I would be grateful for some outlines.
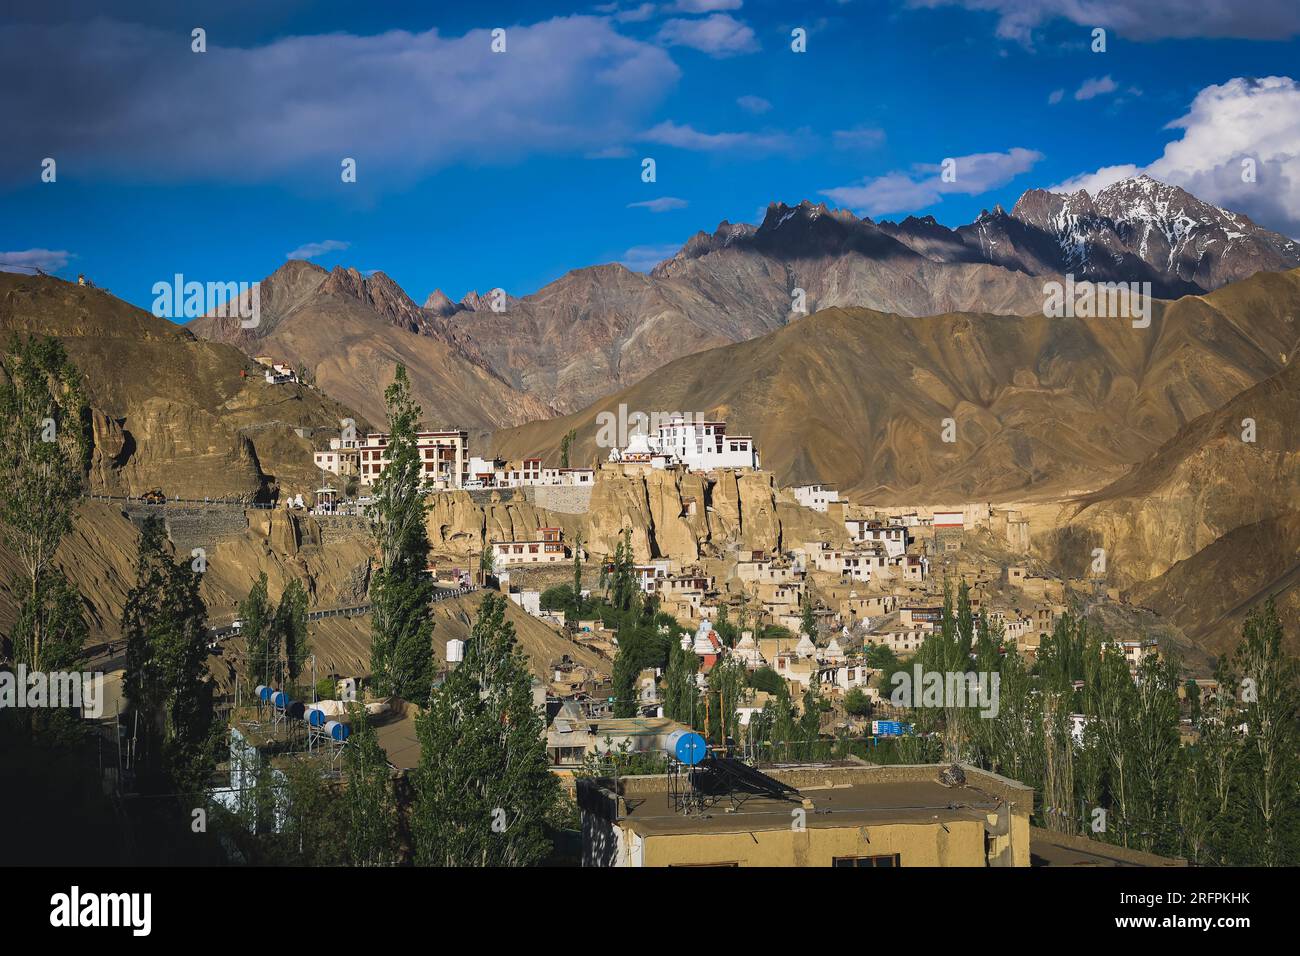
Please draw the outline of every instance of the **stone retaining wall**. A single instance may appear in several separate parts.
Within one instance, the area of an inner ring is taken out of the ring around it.
[[[575,515],[588,513],[592,494],[592,486],[561,485],[527,486],[523,489],[526,499],[537,508],[558,513]]]
[[[160,516],[164,521],[167,533],[175,548],[177,555],[189,555],[194,548],[202,548],[209,552],[221,541],[242,536],[249,526],[244,510],[235,508],[219,508],[137,505],[131,504],[122,509],[132,522],[140,526],[147,516]]]

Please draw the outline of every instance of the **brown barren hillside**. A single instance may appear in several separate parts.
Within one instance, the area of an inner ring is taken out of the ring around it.
[[[1152,608],[1178,626],[1196,645],[1215,655],[1230,653],[1241,639],[1241,628],[1247,614],[1269,597],[1275,598],[1284,627],[1284,640],[1293,652],[1300,652],[1300,537],[1300,511],[1292,510],[1234,529],[1156,578],[1129,589],[1128,599]]]
[[[1300,502],[1300,365],[1290,361],[1282,371],[1241,393],[1219,408],[1190,422],[1151,455],[1114,483],[1073,503],[1063,517],[1072,534],[1063,538],[1107,549],[1109,572],[1116,583],[1131,587],[1134,599],[1174,619],[1190,635],[1214,650],[1233,644],[1242,618],[1251,605],[1274,593],[1286,609],[1300,610],[1300,520],[1295,509]]]
[[[212,625],[228,625],[260,574],[267,574],[270,599],[276,602],[291,579],[302,580],[312,609],[350,606],[365,603],[373,545],[358,526],[344,528],[282,510],[231,511],[226,522],[230,527],[218,537],[204,537],[204,523],[168,518],[178,553],[185,553],[193,544],[205,546],[208,563],[201,590]],[[82,596],[91,646],[122,640],[121,617],[128,593],[135,581],[139,526],[118,507],[98,500],[80,504],[71,533],[62,541],[55,560]],[[363,676],[369,674],[370,617],[330,618],[309,624],[309,648],[317,657],[318,673]],[[507,610],[534,673],[544,677],[550,663],[564,654],[597,670],[608,673],[610,663],[566,638],[556,629],[510,604]],[[466,638],[481,595],[470,595],[434,605],[434,654],[444,660],[446,640]],[[11,590],[20,573],[14,556],[0,541],[0,633],[8,633],[16,619],[18,600]],[[232,668],[244,652],[237,639],[227,644],[222,655],[208,658],[220,689],[230,691],[234,678]]]
[[[1040,296],[1041,281],[986,264],[934,263],[899,246],[894,255],[876,260],[852,250],[837,255],[780,257],[774,253],[722,247],[702,258],[666,263],[652,275],[632,272],[617,263],[576,270],[527,297],[510,301],[506,312],[498,314],[484,308],[457,311],[450,321],[479,344],[494,366],[519,387],[565,411],[573,411],[621,387],[631,385],[678,357],[763,335],[800,318],[791,312],[793,289],[805,289],[808,311],[827,305],[885,306],[913,316],[967,307],[1010,312],[1026,309]]]
[[[1261,274],[1208,295],[1155,303],[1150,328],[1134,328],[1128,318],[1086,319],[953,314],[916,318],[858,309],[826,309],[762,337],[679,359],[645,379],[575,414],[498,432],[494,450],[515,457],[535,452],[556,461],[561,438],[571,428],[578,433],[574,461],[602,460],[609,449],[596,447],[599,414],[679,412],[726,418],[730,432],[756,435],[764,468],[774,471],[781,485],[805,481],[835,482],[848,494],[883,501],[1004,499],[1099,487],[1151,453],[1184,424],[1279,370],[1300,339],[1300,271]],[[956,442],[943,442],[944,419],[954,419]]]
[[[196,339],[190,332],[99,290],[47,277],[0,273],[0,335],[7,339],[11,333],[49,335],[59,338],[82,374],[88,404],[92,407],[95,446],[90,485],[94,492],[137,495],[156,486],[172,497],[229,496],[250,499],[311,491],[320,485],[321,474],[312,461],[312,443],[294,433],[300,427],[339,429],[340,419],[361,416],[313,389],[298,384],[268,385],[263,369],[231,346]]]
[[[266,355],[304,370],[321,390],[375,422],[384,421],[383,394],[400,362],[409,370],[414,396],[423,408],[426,423],[432,427],[493,428],[548,416],[552,410],[544,403],[517,390],[487,366],[472,343],[433,312],[422,310],[390,279],[379,272],[366,278],[355,270],[337,268],[331,272],[297,259],[283,266],[260,284],[261,314],[258,328],[243,329],[238,318],[201,317],[187,327],[203,338],[235,345],[251,356]]]

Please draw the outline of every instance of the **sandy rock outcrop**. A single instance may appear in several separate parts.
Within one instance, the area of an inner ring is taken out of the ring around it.
[[[638,563],[665,556],[686,564],[736,549],[769,550],[808,540],[844,541],[843,522],[799,506],[788,492],[780,493],[770,473],[720,473],[715,476],[656,469],[640,476],[601,471],[593,487],[587,512],[578,514],[546,510],[531,503],[522,489],[506,490],[477,501],[466,491],[434,494],[427,524],[434,553],[463,560],[479,553],[484,542],[535,539],[540,527],[560,527],[571,544],[580,534],[590,554],[611,555],[626,535]]]

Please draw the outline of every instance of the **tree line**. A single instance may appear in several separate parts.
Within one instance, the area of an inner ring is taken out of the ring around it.
[[[488,594],[477,613],[464,663],[442,672],[433,651],[425,487],[414,439],[422,412],[412,400],[405,368],[386,392],[393,464],[381,477],[369,518],[379,565],[372,580],[372,688],[376,696],[401,698],[419,706],[420,765],[407,777],[394,773],[363,705],[351,709],[352,734],[337,765],[305,755],[260,750],[230,735],[218,717],[206,661],[209,632],[202,586],[205,564],[175,555],[161,520],[150,517],[140,525],[134,573],[119,625],[125,640],[122,724],[127,728],[128,788],[143,797],[131,826],[136,862],[231,860],[254,863],[376,865],[410,862],[427,865],[527,865],[546,858],[556,826],[574,821],[546,759],[543,716],[533,704],[532,680],[500,595]],[[74,508],[88,480],[93,441],[80,375],[57,339],[12,338],[0,357],[0,518],[18,568],[11,586],[19,602],[16,621],[3,637],[0,664],[47,672],[85,666],[86,603],[54,558],[73,526]],[[263,573],[240,606],[243,678],[303,696],[309,654],[306,589],[293,579],[274,603]],[[54,747],[82,744],[86,729],[66,710],[16,710],[0,715],[0,728]],[[214,779],[223,760],[240,773],[237,787]]]
[[[463,662],[445,668],[434,652],[432,607],[434,592],[426,524],[428,501],[417,441],[423,411],[412,397],[406,368],[398,365],[393,383],[386,390],[390,461],[377,482],[367,514],[378,564],[371,583],[371,696],[416,705],[415,731],[420,744],[420,763],[407,774],[395,773],[378,741],[378,729],[361,703],[350,709],[351,732],[338,772],[318,758],[302,757],[267,765],[259,757],[251,788],[234,813],[243,858],[254,861],[326,865],[520,866],[537,864],[549,857],[557,828],[573,826],[573,808],[550,769],[546,753],[544,712],[534,704],[532,677],[501,594],[486,593],[471,628]]]
[[[1062,614],[1030,664],[1013,648],[1004,648],[1001,630],[971,610],[968,588],[963,581],[955,598],[947,587],[941,625],[923,644],[916,658],[925,671],[971,671],[1000,676],[997,716],[985,717],[972,707],[948,706],[911,710],[919,737],[907,745],[921,759],[961,760],[1023,782],[1035,790],[1034,822],[1042,827],[1207,865],[1296,865],[1300,854],[1300,663],[1283,648],[1284,629],[1272,598],[1248,614],[1236,649],[1218,660],[1213,688],[1203,695],[1196,682],[1182,682],[1177,658],[1149,654],[1132,670],[1113,637],[1077,613]]]

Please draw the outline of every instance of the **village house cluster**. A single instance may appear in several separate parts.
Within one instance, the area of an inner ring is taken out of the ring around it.
[[[774,550],[734,548],[682,561],[668,556],[644,558],[632,567],[639,590],[688,629],[681,646],[699,657],[698,679],[703,687],[714,667],[728,658],[740,661],[748,673],[770,669],[796,699],[814,680],[833,707],[834,732],[874,733],[875,724],[843,707],[850,692],[866,698],[876,716],[899,717],[879,686],[878,648],[906,662],[941,625],[944,582],[967,584],[973,613],[986,615],[1005,651],[1033,656],[1070,605],[1071,594],[1098,588],[1098,581],[1069,581],[1038,570],[1027,561],[991,559],[974,542],[989,538],[1005,553],[1028,554],[1028,523],[1019,512],[977,504],[933,508],[867,507],[844,501],[832,485],[811,482],[778,493],[819,516],[820,536],[790,541]],[[672,417],[651,435],[636,433],[597,468],[544,466],[540,456],[512,461],[471,455],[467,430],[423,431],[416,442],[426,487],[435,490],[480,490],[554,486],[593,487],[603,476],[635,475],[654,468],[699,471],[756,469],[760,460],[750,436],[728,436],[723,422]],[[567,658],[556,661],[542,690],[549,716],[548,749],[554,767],[575,767],[612,746],[638,751],[660,749],[669,735],[683,728],[664,716],[660,691],[663,674],[649,669],[638,676],[636,718],[615,718],[610,677]],[[486,541],[499,586],[520,609],[566,632],[576,644],[611,662],[618,654],[617,635],[597,619],[568,619],[562,610],[541,606],[544,587],[569,580],[574,557],[586,564],[591,556],[554,523]],[[389,435],[372,431],[363,437],[336,437],[314,455],[318,467],[332,474],[356,476],[363,487],[373,485],[388,465]],[[743,725],[765,706],[769,692],[750,688],[738,711]],[[1120,647],[1133,670],[1157,648],[1154,641],[1134,641]],[[694,516],[701,502],[683,497],[682,516]]]
[[[544,467],[540,457],[530,457],[512,461],[501,458],[486,459],[473,456],[470,461],[470,477],[464,486],[471,489],[480,488],[508,488],[534,486],[591,486],[595,480],[595,469],[587,467]]]
[[[945,584],[966,584],[971,608],[1001,634],[1001,652],[1032,658],[1078,595],[1118,599],[1100,580],[1072,580],[1053,575],[1027,557],[1025,521],[1018,512],[983,505],[925,508],[875,507],[844,502],[832,486],[815,484],[774,491],[786,508],[803,507],[820,516],[774,549],[709,544],[690,559],[639,554],[632,568],[637,587],[684,627],[679,647],[699,659],[694,678],[703,693],[716,669],[738,661],[747,679],[735,712],[744,729],[779,695],[798,709],[813,684],[827,709],[819,718],[820,736],[872,742],[909,734],[914,716],[891,700],[881,661],[907,663],[942,625]],[[599,576],[589,562],[603,562],[606,579],[613,569],[606,537],[594,557],[552,519],[538,528],[515,524],[509,537],[488,538],[494,582],[512,603],[573,642],[532,684],[534,703],[545,715],[545,744],[550,768],[585,794],[581,810],[586,823],[619,830],[625,849],[601,856],[600,841],[584,841],[584,860],[593,865],[631,865],[742,857],[754,861],[788,862],[786,848],[777,848],[763,819],[742,820],[747,836],[724,852],[690,827],[672,833],[655,830],[660,813],[640,815],[624,806],[605,820],[601,801],[627,796],[602,792],[591,776],[614,753],[661,761],[683,734],[696,732],[707,718],[677,720],[666,716],[664,669],[646,667],[634,678],[634,716],[625,716],[613,678],[619,635],[589,609],[578,616],[542,603],[546,588],[573,582],[573,559],[582,561],[588,599]],[[655,463],[621,458],[596,469],[547,469],[536,457],[514,462],[471,456],[465,430],[421,432],[416,445],[429,488],[472,489],[589,484]],[[830,865],[974,864],[1025,865],[1028,831],[1006,845],[988,841],[982,826],[958,842],[916,838],[914,820],[889,837],[878,809],[872,811],[871,847],[840,851],[835,842],[861,832],[856,822],[814,851]],[[804,785],[814,807],[829,794],[884,808],[894,785],[870,768],[831,765],[805,780],[797,762],[764,770]],[[372,433],[360,438],[335,437],[316,457],[325,470],[341,474],[349,460],[362,484],[373,484],[387,465],[388,435]],[[420,747],[408,715],[380,723],[379,740],[396,766],[412,767]],[[1122,640],[1116,645],[1134,673],[1159,648],[1154,640]],[[657,806],[670,798],[663,773],[640,773],[627,778],[646,788],[644,799]],[[1026,792],[991,774],[978,785],[1001,787],[1007,800],[1033,800]],[[465,659],[464,640],[446,641],[445,666],[453,669]],[[908,767],[909,787],[928,788],[935,769]],[[683,496],[683,517],[710,504]],[[469,576],[456,567],[450,586],[469,586]],[[953,832],[956,817],[924,824]],[[1083,715],[1070,716],[1076,735],[1085,732]],[[675,457],[661,467],[690,469],[691,465]],[[754,829],[763,834],[762,852],[752,851]]]
[[[416,437],[426,487],[436,490],[470,490],[549,486],[591,487],[595,483],[597,471],[594,467],[546,467],[541,456],[516,459],[471,455],[468,431],[462,428],[420,432]],[[758,452],[752,436],[727,436],[725,422],[675,417],[660,425],[655,435],[633,434],[626,448],[612,450],[606,465],[624,473],[642,468],[680,468],[693,471],[758,469]],[[328,448],[314,451],[313,462],[322,471],[341,477],[358,476],[363,487],[373,486],[389,463],[387,433],[371,432],[360,438],[342,436],[330,439]],[[262,356],[258,361],[268,365],[267,381],[298,381],[293,370]]]
[[[640,589],[691,630],[682,645],[700,658],[699,681],[705,682],[711,669],[727,657],[738,658],[749,672],[770,667],[797,697],[815,678],[826,698],[836,702],[855,689],[886,715],[891,707],[872,680],[881,673],[867,662],[873,648],[886,648],[899,660],[909,659],[941,625],[944,581],[967,584],[973,614],[986,615],[1004,653],[1019,653],[1031,659],[1071,605],[1071,595],[1090,594],[1118,600],[1113,588],[1098,589],[1098,581],[1071,581],[1033,569],[1029,564],[990,560],[969,545],[973,536],[994,534],[999,542],[1018,539],[1021,517],[979,505],[961,509],[875,510],[845,504],[827,486],[812,486],[796,500],[843,523],[845,545],[809,540],[778,551],[740,549],[724,557],[685,562],[660,557],[633,566]],[[563,611],[542,609],[539,591],[510,586],[507,579],[502,586],[525,611],[571,631],[576,642],[612,659],[617,651],[616,636],[596,620],[567,621]],[[636,729],[602,722],[602,732],[626,731],[638,746],[671,730],[653,722],[664,717],[656,688],[660,673],[641,674]],[[601,689],[590,688],[571,715],[611,721]],[[1146,639],[1118,644],[1134,673],[1147,656],[1159,653],[1156,641]],[[539,540],[524,545],[569,556],[558,529],[541,529]],[[740,710],[742,724],[767,703],[764,691],[752,691]],[[522,542],[493,542],[499,561],[532,560],[512,553]],[[579,747],[570,737],[556,748],[572,755]],[[719,632],[723,619],[734,636],[729,647]],[[810,634],[804,626],[807,613],[815,624]],[[847,720],[847,725],[864,729],[862,721]]]
[[[372,487],[390,462],[389,449],[390,436],[386,433],[369,433],[364,438],[344,437],[330,438],[328,449],[314,451],[313,463],[324,472],[342,477],[358,477],[362,487]],[[469,445],[468,432],[462,429],[419,432],[416,437],[416,446],[425,488],[448,490],[464,487],[468,480],[470,462],[467,454]]]

